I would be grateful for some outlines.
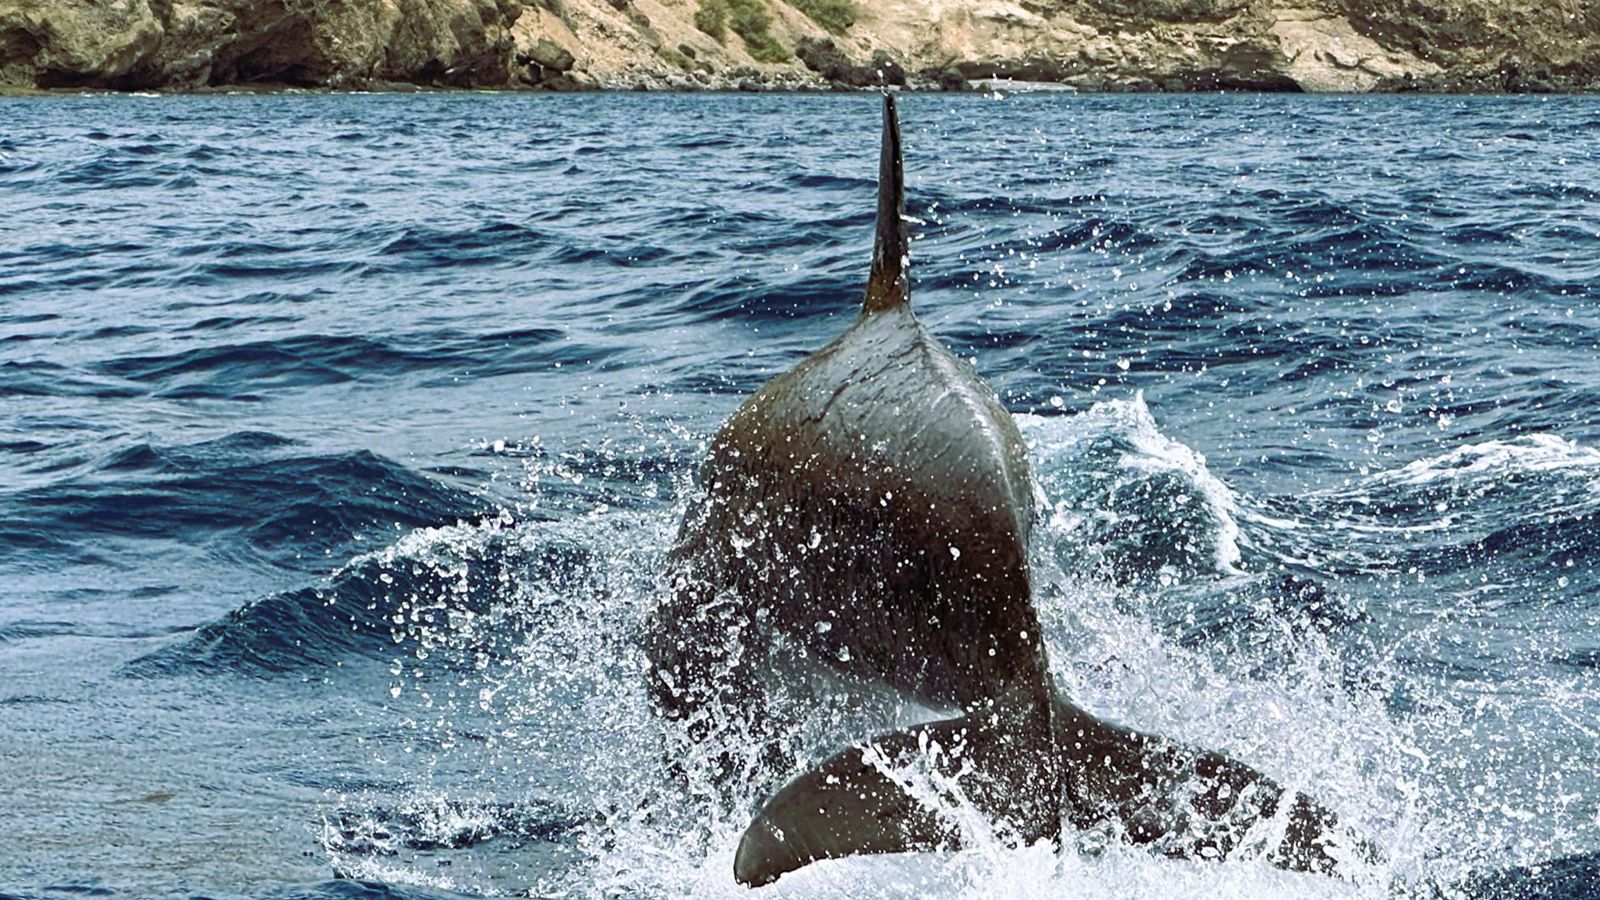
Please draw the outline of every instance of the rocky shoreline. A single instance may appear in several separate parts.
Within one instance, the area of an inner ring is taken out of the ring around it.
[[[884,0],[199,0],[0,0],[0,91],[83,90],[198,92],[265,89],[410,90],[418,89],[752,91],[852,90],[888,84],[915,90],[958,90],[1000,84],[1083,91],[1586,92],[1600,90],[1600,7],[1585,0]]]

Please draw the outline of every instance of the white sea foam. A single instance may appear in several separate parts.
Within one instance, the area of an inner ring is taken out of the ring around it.
[[[727,806],[707,802],[715,787],[694,781],[694,759],[715,749],[679,746],[692,776],[686,786],[662,751],[673,745],[647,706],[644,661],[631,639],[659,598],[657,575],[677,517],[675,512],[602,509],[556,522],[489,521],[413,532],[383,555],[461,574],[461,559],[494,547],[510,559],[501,610],[477,618],[449,614],[449,604],[422,597],[396,628],[410,643],[397,649],[395,716],[427,773],[401,794],[411,821],[441,842],[471,842],[508,822],[486,812],[493,804],[550,805],[581,821],[570,833],[514,849],[374,855],[329,838],[330,855],[350,875],[479,892],[581,897],[990,898],[1384,898],[1456,879],[1475,858],[1518,833],[1458,814],[1450,782],[1460,718],[1453,712],[1394,717],[1381,690],[1348,684],[1340,650],[1313,636],[1281,667],[1261,672],[1174,640],[1151,610],[1171,597],[1159,582],[1122,583],[1049,552],[1035,570],[1037,601],[1058,686],[1078,704],[1112,721],[1227,753],[1323,803],[1382,850],[1384,862],[1350,865],[1347,880],[1282,872],[1262,859],[1283,822],[1266,821],[1228,861],[1168,860],[1100,833],[1068,833],[1063,853],[1049,843],[1021,847],[991,835],[953,783],[919,760],[897,771],[936,812],[961,825],[968,844],[961,852],[834,860],[808,866],[753,894],[731,879],[738,837],[771,787],[754,778]],[[1240,498],[1207,469],[1201,456],[1160,432],[1141,397],[1064,418],[1022,417],[1046,514],[1035,537],[1045,546],[1080,545],[1094,512],[1067,503],[1154,478],[1164,497],[1187,513],[1153,522],[1181,525],[1176,542],[1203,537],[1210,578],[1238,579]],[[796,770],[850,743],[931,715],[927,710],[883,706],[820,678],[790,699],[810,716],[798,734]],[[1492,472],[1497,460],[1544,449],[1543,470],[1583,469],[1587,451],[1542,439],[1454,455],[1457,471]],[[557,546],[575,548],[582,572],[546,571],[535,564]],[[1544,809],[1530,797],[1509,797],[1512,812]],[[428,666],[456,661],[447,678]],[[1380,687],[1393,674],[1368,673]],[[1450,468],[1447,459],[1417,471]],[[396,827],[378,817],[370,829]]]
[[[1497,440],[1459,446],[1442,455],[1416,460],[1395,471],[1380,474],[1376,480],[1386,483],[1420,485],[1430,484],[1443,479],[1459,479],[1465,476],[1499,475],[1558,472],[1590,477],[1592,490],[1600,490],[1600,449],[1585,447],[1552,433],[1537,433],[1506,440]]]
[[[1140,392],[1133,399],[1098,402],[1087,411],[1072,417],[1016,416],[1034,460],[1035,475],[1050,500],[1043,508],[1050,529],[1074,544],[1101,544],[1103,535],[1135,517],[1144,517],[1152,528],[1163,530],[1176,523],[1181,530],[1167,532],[1170,542],[1181,546],[1194,541],[1203,542],[1194,555],[1206,558],[1210,571],[1223,574],[1238,573],[1241,559],[1235,494],[1208,470],[1204,456],[1161,432]],[[1143,483],[1161,485],[1133,509],[1110,502],[1118,495]]]

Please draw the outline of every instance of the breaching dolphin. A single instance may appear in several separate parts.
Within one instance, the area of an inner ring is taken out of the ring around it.
[[[749,703],[765,648],[777,641],[828,662],[844,677],[881,683],[953,717],[882,735],[845,749],[782,787],[747,827],[735,856],[735,878],[744,884],[763,885],[814,860],[857,854],[956,848],[960,830],[912,797],[893,774],[919,754],[947,778],[1011,841],[1061,840],[1064,827],[1101,828],[1172,855],[1226,855],[1256,822],[1283,813],[1267,853],[1279,866],[1331,872],[1335,817],[1300,794],[1282,811],[1284,790],[1243,763],[1096,719],[1055,691],[1030,583],[1028,546],[1035,511],[1027,455],[1015,423],[991,389],[920,324],[909,307],[908,247],[899,125],[893,95],[885,94],[875,249],[861,314],[843,334],[750,397],[716,434],[701,472],[700,487],[671,553],[673,590],[653,617],[646,639],[652,699],[659,713],[706,735],[705,713]]]

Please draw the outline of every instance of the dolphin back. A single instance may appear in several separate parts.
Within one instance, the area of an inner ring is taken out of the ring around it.
[[[992,388],[918,323],[908,303],[908,246],[899,124],[893,96],[885,95],[875,244],[862,313],[842,335],[761,388],[733,414],[714,438],[672,556],[674,589],[647,629],[651,700],[662,717],[682,722],[694,743],[764,742],[781,731],[761,707],[761,679],[778,649],[823,661],[840,674],[885,685],[951,717],[878,735],[792,777],[755,815],[736,853],[734,876],[743,884],[764,885],[817,859],[958,847],[962,836],[945,814],[907,790],[919,774],[959,789],[1008,841],[1062,840],[1062,828],[1108,826],[1172,856],[1219,856],[1239,845],[1254,823],[1286,811],[1287,831],[1272,860],[1288,868],[1328,872],[1337,828],[1333,815],[1232,759],[1103,723],[1056,694],[1027,564],[1033,504],[1025,443]],[[712,753],[712,783],[741,776],[730,756]]]

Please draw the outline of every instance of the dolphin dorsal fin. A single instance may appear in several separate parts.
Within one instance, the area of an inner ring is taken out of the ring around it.
[[[884,115],[875,242],[872,266],[863,307],[864,315],[907,306],[909,302],[909,285],[906,271],[909,263],[909,242],[904,219],[904,182],[899,123],[893,94],[884,92]]]

